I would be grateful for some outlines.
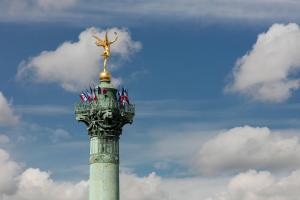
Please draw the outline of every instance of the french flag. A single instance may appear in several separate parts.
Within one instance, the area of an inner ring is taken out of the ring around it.
[[[86,102],[88,100],[84,93],[82,93],[78,96],[80,96],[82,102]]]
[[[128,90],[126,89],[124,89],[124,94],[123,92],[124,98],[124,100],[129,104]]]
[[[95,100],[97,100],[96,89],[94,87],[93,92],[93,100],[97,101]]]
[[[91,102],[93,99],[92,94],[87,91],[86,90],[87,95],[86,95],[89,102]]]
[[[117,100],[120,101],[121,93],[118,89],[117,94]]]

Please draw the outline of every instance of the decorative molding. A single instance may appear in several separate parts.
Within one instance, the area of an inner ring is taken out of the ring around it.
[[[94,154],[90,155],[90,164],[99,163],[110,163],[119,164],[119,155],[117,154],[103,154],[97,153],[99,154]]]

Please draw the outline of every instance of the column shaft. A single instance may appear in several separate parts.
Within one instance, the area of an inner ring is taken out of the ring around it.
[[[90,169],[89,192],[89,200],[119,200],[119,145],[117,137],[110,138],[106,138],[92,137],[90,140]]]

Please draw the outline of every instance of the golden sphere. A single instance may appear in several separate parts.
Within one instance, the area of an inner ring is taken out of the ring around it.
[[[111,74],[107,71],[102,71],[100,74],[100,81],[110,81],[111,79]]]

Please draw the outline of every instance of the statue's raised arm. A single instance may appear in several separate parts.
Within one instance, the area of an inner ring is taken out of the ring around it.
[[[105,44],[104,41],[103,41],[98,37],[94,35],[93,36],[96,40],[96,45],[99,46],[103,46],[104,48]]]
[[[110,45],[117,41],[118,39],[118,37],[117,32],[114,32],[115,36],[115,39],[113,41],[109,42]]]

